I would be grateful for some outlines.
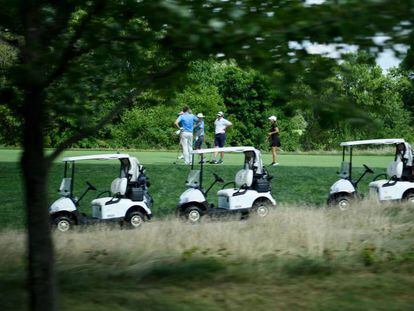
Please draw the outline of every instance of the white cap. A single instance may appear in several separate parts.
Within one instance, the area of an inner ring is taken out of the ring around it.
[[[277,117],[273,115],[269,117],[268,120],[272,121],[276,121],[277,119]]]
[[[217,116],[223,117],[224,115],[225,114],[221,111],[220,110],[217,114]]]
[[[198,113],[197,116],[199,118],[204,118],[204,117],[203,113]]]

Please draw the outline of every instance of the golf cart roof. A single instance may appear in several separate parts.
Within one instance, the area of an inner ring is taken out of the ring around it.
[[[62,162],[78,161],[87,160],[101,160],[116,159],[120,159],[129,158],[131,157],[127,154],[99,154],[95,155],[78,156],[70,157],[66,157],[62,159]]]
[[[353,141],[343,142],[339,145],[343,147],[347,146],[366,145],[375,144],[379,145],[383,144],[387,145],[388,144],[395,144],[404,143],[405,141],[404,139],[394,138],[390,139],[379,139],[365,140]]]
[[[204,149],[194,150],[190,153],[195,154],[202,154],[218,152],[232,152],[239,153],[249,151],[255,151],[256,153],[257,149],[256,148],[249,146],[242,146],[238,147],[232,147],[214,148],[210,148]]]

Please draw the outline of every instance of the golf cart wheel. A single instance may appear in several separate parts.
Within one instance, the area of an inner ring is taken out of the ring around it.
[[[130,228],[138,228],[142,226],[145,220],[144,215],[141,213],[137,211],[133,212],[128,215],[127,223]]]
[[[414,206],[414,192],[411,192],[407,193],[404,197],[404,201],[409,204],[409,205]]]
[[[54,223],[56,230],[57,230],[61,232],[66,232],[72,229],[74,224],[73,220],[70,217],[66,216],[59,216],[54,219]]]
[[[339,196],[335,199],[334,204],[336,206],[342,211],[344,211],[348,210],[351,206],[351,199],[350,197],[345,195],[340,195],[342,196]]]
[[[202,210],[195,206],[191,206],[186,209],[184,214],[185,218],[186,221],[190,223],[198,223],[200,222],[203,215]]]
[[[260,218],[263,218],[269,215],[270,211],[270,203],[267,201],[258,201],[260,202],[255,202],[253,206],[253,211],[254,215]]]

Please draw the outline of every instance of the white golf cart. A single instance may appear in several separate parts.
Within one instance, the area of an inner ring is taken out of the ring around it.
[[[378,174],[369,185],[370,192],[370,196],[377,198],[380,202],[392,200],[408,200],[414,204],[414,182],[412,170],[413,160],[413,153],[410,145],[402,139],[375,139],[373,140],[366,140],[342,142],[343,152],[342,161],[339,176],[342,178],[336,182],[331,186],[328,201],[328,205],[336,205],[342,210],[347,209],[353,200],[362,198],[362,195],[357,191],[358,184],[367,173],[375,173],[367,165],[363,164],[365,171],[355,182],[352,178],[352,151],[355,146],[372,145],[395,145],[396,149],[394,160],[389,165],[387,169],[387,173]],[[347,152],[349,155],[349,161],[345,161]],[[384,176],[386,179],[377,180]]]
[[[271,178],[263,167],[261,155],[260,151],[252,147],[227,147],[223,148],[213,148],[197,150],[192,151],[193,158],[190,172],[186,184],[188,188],[180,197],[177,212],[178,216],[192,223],[199,222],[204,215],[208,215],[212,217],[221,216],[228,216],[234,214],[243,218],[247,216],[252,212],[260,217],[264,217],[268,215],[271,208],[275,206],[276,202],[271,193]],[[244,161],[243,168],[236,173],[235,180],[227,183],[223,185],[222,189],[217,192],[218,200],[218,207],[208,203],[207,198],[208,193],[216,183],[224,183],[224,180],[213,172],[215,180],[205,191],[203,188],[203,161],[200,161],[200,169],[194,169],[194,161],[195,155],[200,155],[203,157],[207,154],[215,152],[238,153],[244,153]],[[234,187],[225,188],[232,184]]]
[[[69,230],[75,225],[81,225],[112,221],[126,223],[129,227],[136,228],[142,225],[144,221],[151,218],[152,214],[150,209],[153,201],[148,191],[149,184],[146,177],[144,168],[135,157],[131,157],[127,154],[100,154],[98,155],[93,155],[70,157],[63,158],[64,166],[64,174],[58,191],[61,197],[53,203],[49,209],[52,224],[60,231],[64,232]],[[86,181],[87,188],[82,195],[78,198],[74,196],[75,163],[84,160],[120,160],[120,172],[119,177],[115,178],[111,185],[111,191],[105,191],[101,193],[91,202],[92,208],[92,217],[87,216],[78,210],[80,202],[87,192],[96,189],[92,184]],[[104,198],[100,196],[107,194]]]

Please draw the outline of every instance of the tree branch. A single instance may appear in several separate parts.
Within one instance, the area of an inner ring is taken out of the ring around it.
[[[42,36],[43,44],[46,46],[57,37],[65,30],[68,28],[72,15],[75,11],[76,7],[71,1],[64,0],[60,0],[48,4],[55,8],[56,12],[53,25],[48,25],[47,28],[43,28],[42,32]]]
[[[50,155],[46,157],[46,161],[48,165],[51,165],[54,160],[68,147],[73,144],[97,132],[101,128],[112,120],[118,111],[132,102],[135,97],[140,94],[143,90],[151,85],[154,81],[165,78],[171,76],[179,70],[180,66],[180,62],[175,65],[169,67],[162,71],[149,75],[147,79],[143,80],[139,88],[140,89],[135,88],[130,91],[126,96],[119,104],[114,106],[105,116],[94,125],[89,127],[83,128],[73,135],[60,143]]]
[[[79,56],[83,54],[76,50],[75,47],[76,42],[78,41],[84,32],[87,26],[94,16],[103,10],[105,6],[105,0],[95,1],[95,4],[79,23],[77,28],[66,46],[63,50],[60,59],[59,63],[55,69],[49,76],[42,85],[43,89],[47,87],[55,80],[59,77],[65,72],[70,61]]]

